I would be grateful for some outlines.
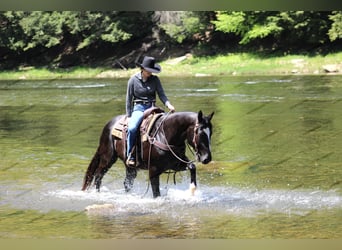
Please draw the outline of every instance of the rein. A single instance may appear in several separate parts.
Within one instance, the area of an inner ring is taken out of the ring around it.
[[[169,111],[160,123],[158,127],[155,132],[155,134],[151,137],[149,137],[150,145],[150,151],[148,152],[151,152],[151,148],[153,144],[154,145],[162,149],[163,150],[167,150],[171,152],[175,158],[184,163],[189,164],[194,162],[194,160],[190,161],[186,161],[179,157],[172,148],[172,147],[175,148],[175,146],[169,144],[166,138],[165,133],[165,132],[162,126],[165,120],[169,115],[171,112]],[[160,128],[161,128],[161,131],[166,142],[165,144],[155,140],[155,137],[157,133]],[[195,146],[196,151],[197,149],[196,135],[195,132],[198,127],[198,126],[197,122],[194,129],[194,133],[193,142]],[[189,146],[189,145],[187,142],[188,147],[193,154],[194,156],[194,153]],[[149,156],[149,161],[150,159],[150,154]]]

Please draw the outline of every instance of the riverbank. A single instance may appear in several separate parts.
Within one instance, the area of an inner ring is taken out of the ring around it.
[[[197,57],[190,54],[175,58],[171,58],[165,61],[159,62],[163,70],[161,75],[166,76],[198,77],[207,76],[255,75],[275,75],[316,74],[342,74],[342,52],[325,55],[307,56],[309,55],[290,55],[269,57],[257,55],[252,53],[232,53],[208,57]],[[69,79],[96,78],[127,78],[133,74],[138,69],[118,69],[99,67],[94,68],[90,67],[75,67],[63,69],[54,69],[27,67],[23,67],[13,71],[6,71],[0,72],[0,80],[18,80],[41,79],[54,79],[58,78]]]

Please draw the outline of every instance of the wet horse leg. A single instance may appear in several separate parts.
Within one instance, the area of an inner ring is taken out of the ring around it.
[[[101,185],[103,176],[104,176],[114,163],[115,163],[117,159],[118,158],[113,156],[109,161],[108,158],[103,158],[101,157],[100,161],[99,166],[96,171],[95,174],[95,178],[94,182],[96,187],[96,189],[99,193]]]
[[[106,173],[117,160],[118,156],[116,151],[114,150],[114,146],[112,142],[111,142],[106,143],[102,144],[104,145],[100,145],[98,152],[100,156],[100,159],[99,164],[94,174],[95,174],[95,178],[94,182],[96,187],[96,189],[99,193],[103,177]]]
[[[99,158],[98,165],[94,173],[94,178],[95,178],[94,182],[97,191],[100,191],[101,182],[103,177],[110,168],[116,161],[118,157],[117,153],[114,149],[114,141],[112,140],[111,129],[109,125],[107,124],[103,130],[102,134],[100,138],[100,143],[97,152]]]
[[[194,163],[190,163],[188,166],[188,167],[190,171],[190,184],[194,184],[196,188],[197,185],[196,180],[196,165]]]
[[[152,189],[153,194],[153,198],[159,197],[160,195],[160,190],[159,186],[160,184],[160,180],[159,175],[155,175],[157,176],[150,177],[150,181]]]
[[[134,181],[135,177],[136,179],[137,174],[137,170],[135,168],[127,167],[126,168],[126,176],[124,182],[125,191],[128,192],[132,189]]]
[[[160,195],[160,176],[161,172],[157,168],[152,166],[149,170],[149,177],[152,189],[153,197],[154,198],[159,197]]]

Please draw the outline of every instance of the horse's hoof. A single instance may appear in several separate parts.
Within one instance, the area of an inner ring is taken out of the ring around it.
[[[191,196],[194,196],[196,188],[195,184],[193,183],[191,183],[189,189]]]

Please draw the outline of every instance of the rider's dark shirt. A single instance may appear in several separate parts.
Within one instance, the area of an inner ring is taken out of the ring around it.
[[[162,86],[160,81],[158,77],[154,75],[152,75],[148,78],[146,82],[143,82],[141,71],[131,77],[128,82],[127,88],[126,105],[126,116],[130,117],[133,111],[134,101],[139,101],[137,100],[155,102],[156,100],[156,92],[158,95],[160,100],[165,104],[168,100],[165,94]]]

